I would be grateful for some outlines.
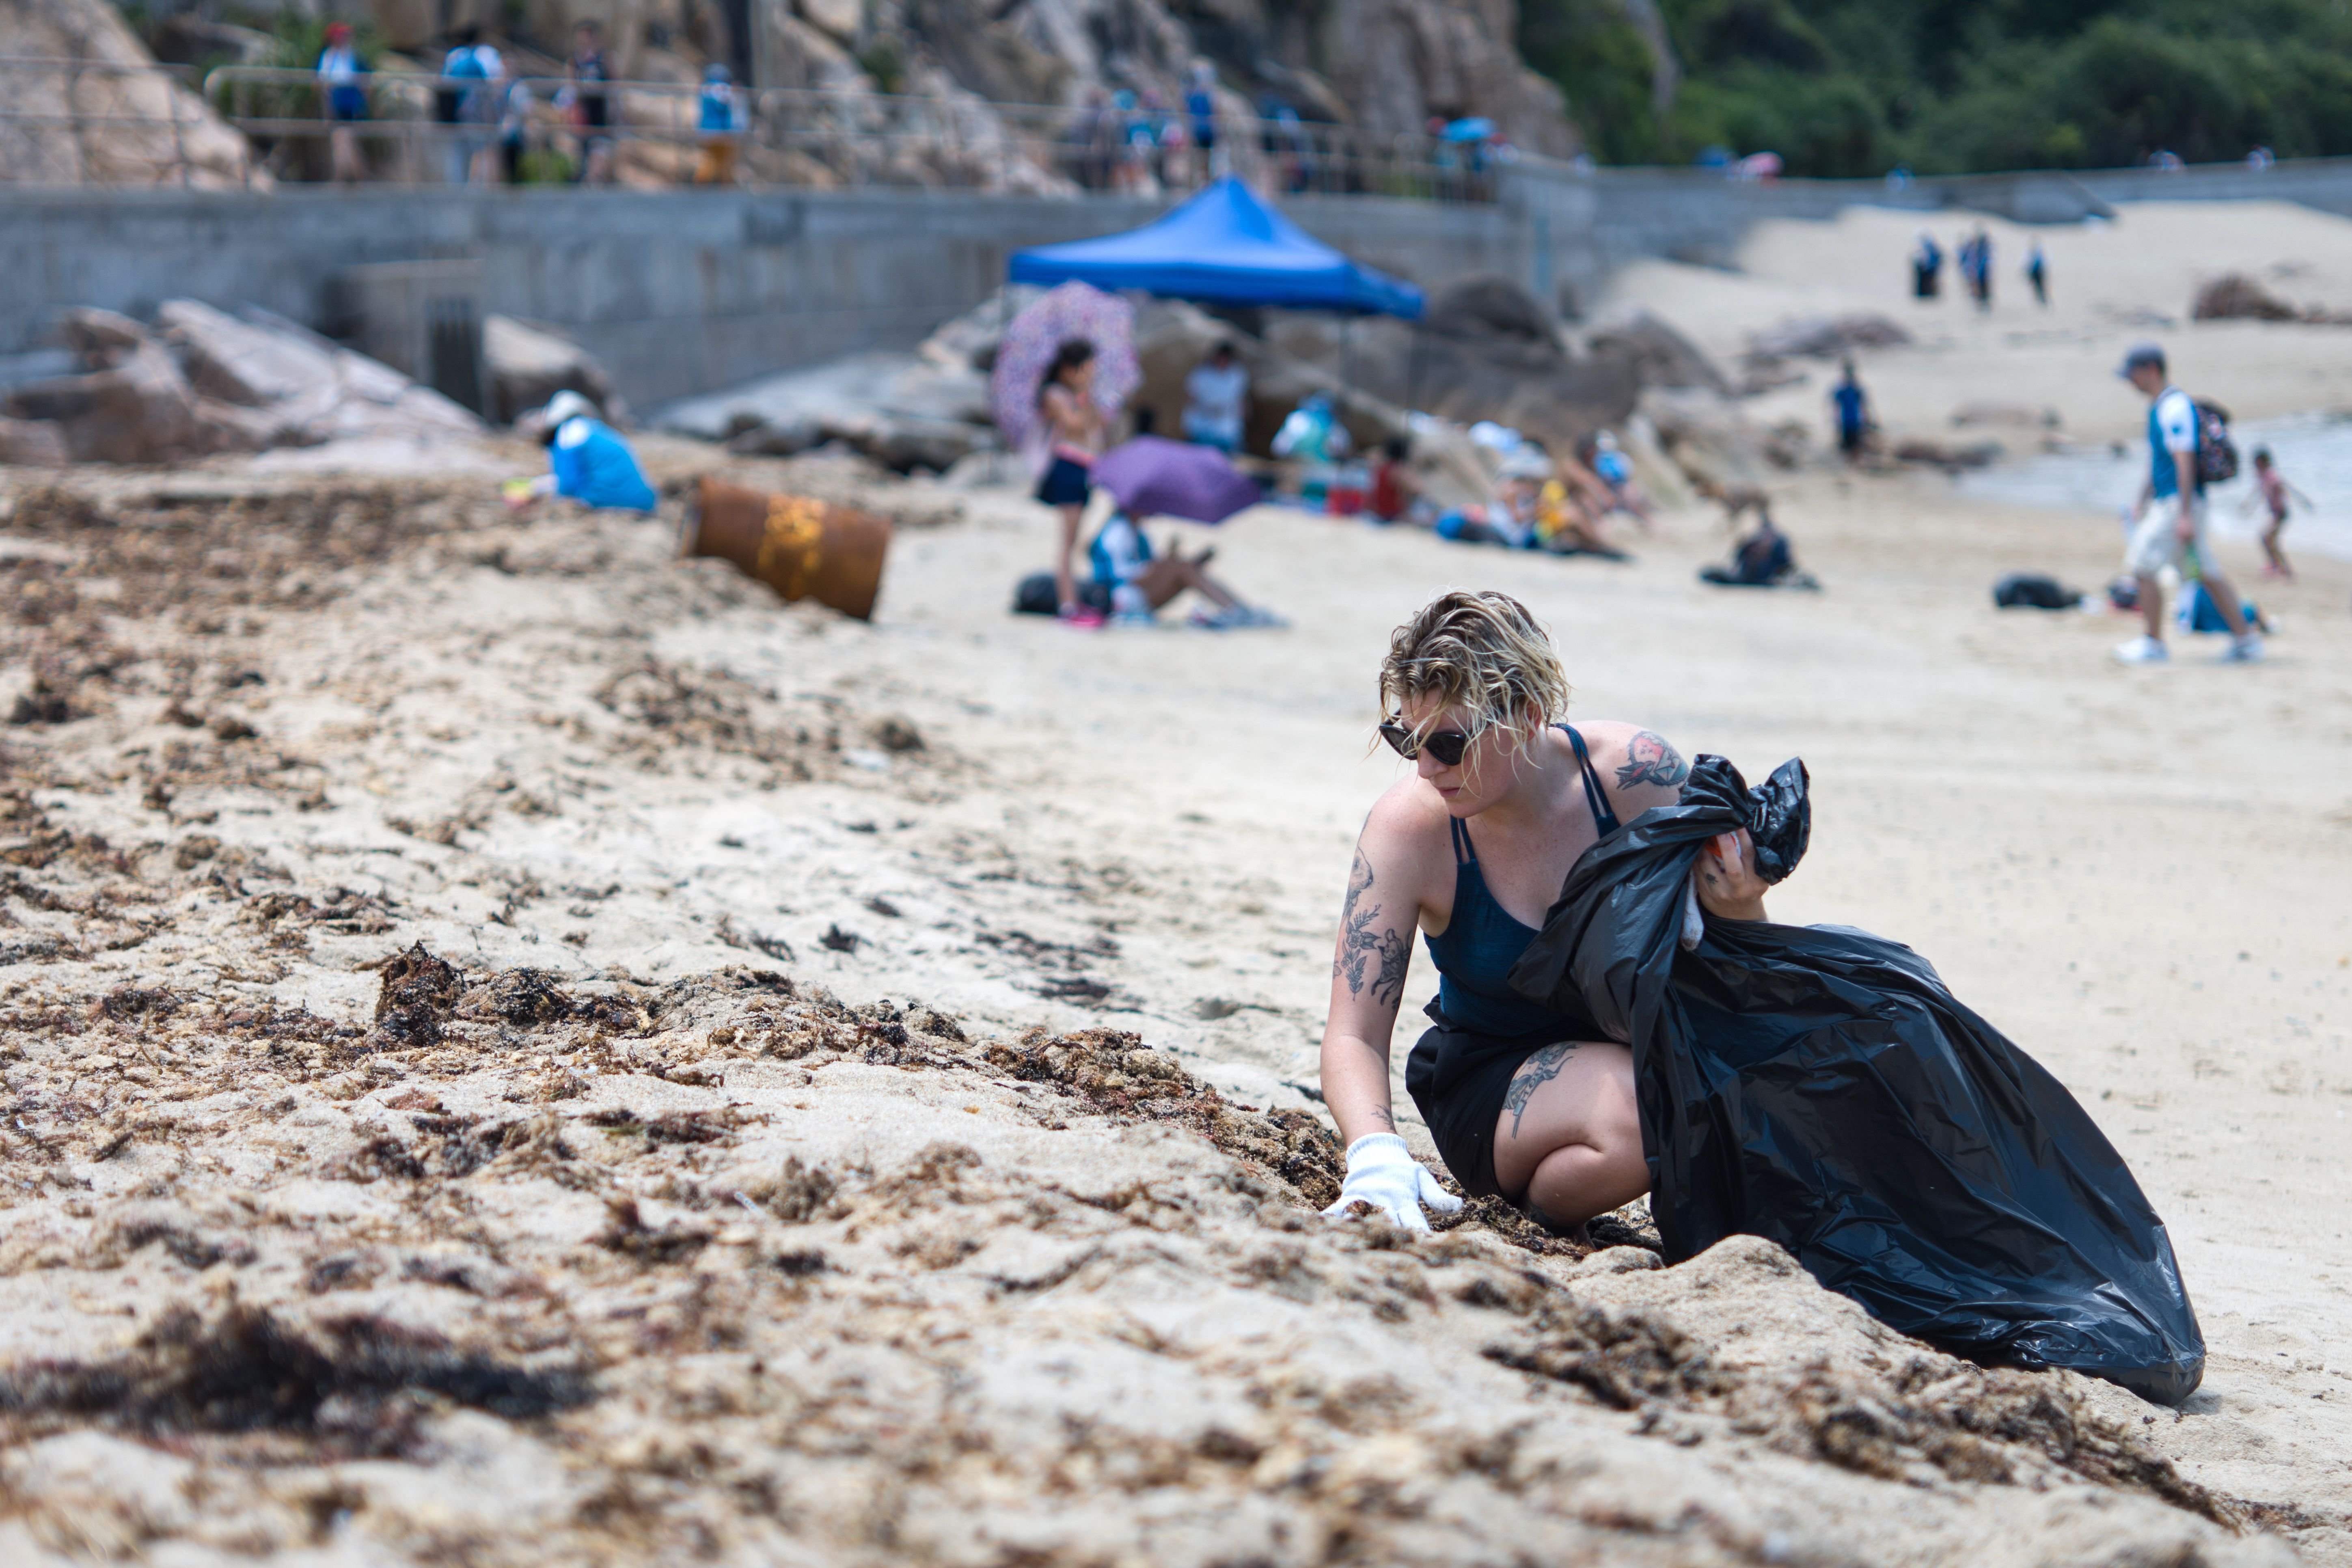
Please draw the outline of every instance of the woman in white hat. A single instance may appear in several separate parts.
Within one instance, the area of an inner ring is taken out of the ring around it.
[[[624,438],[598,417],[596,406],[582,394],[567,390],[557,393],[543,409],[521,416],[517,428],[534,431],[550,454],[551,471],[532,482],[528,492],[514,498],[519,507],[549,493],[573,498],[589,506],[649,512],[656,509],[657,498]]]

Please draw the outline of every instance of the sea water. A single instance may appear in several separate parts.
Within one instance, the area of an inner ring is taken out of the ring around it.
[[[2268,446],[2284,478],[2315,504],[2309,510],[2296,503],[2282,542],[2291,559],[2297,551],[2352,560],[2352,411],[2297,415],[2231,426],[2241,458],[2240,478],[2209,489],[2210,526],[2222,537],[2252,538],[2268,518],[2255,493],[2252,456],[2256,447]],[[1968,474],[1960,484],[1964,492],[1988,500],[2116,517],[2134,501],[2150,469],[2145,439],[2126,443],[2120,455],[2105,447],[2046,453]]]

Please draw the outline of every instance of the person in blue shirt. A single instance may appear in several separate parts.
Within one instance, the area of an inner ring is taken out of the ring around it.
[[[331,22],[326,29],[326,46],[317,64],[317,75],[327,89],[325,106],[333,128],[330,131],[331,176],[338,183],[356,183],[365,177],[355,127],[369,117],[368,89],[362,79],[370,68],[352,45],[352,30],[347,22]]]
[[[2205,483],[2199,468],[2202,413],[2186,393],[2169,382],[2166,356],[2160,347],[2149,342],[2131,347],[2117,373],[2150,401],[2147,432],[2151,458],[2149,478],[2129,514],[2130,531],[2123,569],[2136,578],[2146,634],[2116,648],[2116,658],[2130,665],[2161,664],[2169,658],[2163,638],[2164,602],[2158,574],[2168,564],[2187,577],[2200,576],[2207,595],[2227,626],[2232,640],[2222,662],[2257,662],[2265,656],[2262,637],[2245,620],[2235,590],[2220,571],[2207,538]]]
[[[707,67],[699,96],[698,128],[700,139],[700,154],[694,178],[697,184],[730,184],[734,181],[734,164],[743,120],[741,101],[726,65],[713,64]]]
[[[1843,361],[1841,378],[1830,394],[1837,419],[1839,447],[1849,464],[1858,461],[1864,454],[1872,425],[1867,394],[1860,384],[1853,360]]]
[[[596,417],[594,405],[577,392],[559,392],[535,419],[550,454],[550,472],[533,482],[525,500],[551,493],[572,498],[590,507],[652,512],[658,500],[624,437]]]
[[[1216,106],[1213,92],[1215,79],[1213,68],[1204,61],[1193,66],[1184,106],[1192,121],[1192,141],[1197,161],[1197,183],[1204,184],[1217,176]]]

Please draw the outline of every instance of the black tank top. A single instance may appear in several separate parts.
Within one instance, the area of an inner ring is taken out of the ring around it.
[[[1452,914],[1442,935],[1424,935],[1424,942],[1442,977],[1434,1009],[1444,1026],[1502,1038],[1539,1036],[1545,1040],[1601,1037],[1598,1025],[1584,1012],[1559,1013],[1519,995],[1507,983],[1510,972],[1538,931],[1507,913],[1487,889],[1464,821],[1448,819],[1458,868]],[[1561,723],[1575,752],[1598,837],[1606,837],[1620,827],[1580,733]]]

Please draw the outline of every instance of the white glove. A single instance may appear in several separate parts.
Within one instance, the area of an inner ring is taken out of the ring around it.
[[[1347,1149],[1347,1174],[1339,1199],[1323,1213],[1335,1217],[1347,1217],[1349,1206],[1359,1200],[1369,1203],[1398,1226],[1427,1231],[1431,1228],[1422,1211],[1423,1204],[1441,1214],[1452,1214],[1464,1207],[1464,1200],[1446,1192],[1427,1169],[1412,1157],[1401,1135],[1379,1132],[1356,1140]]]

